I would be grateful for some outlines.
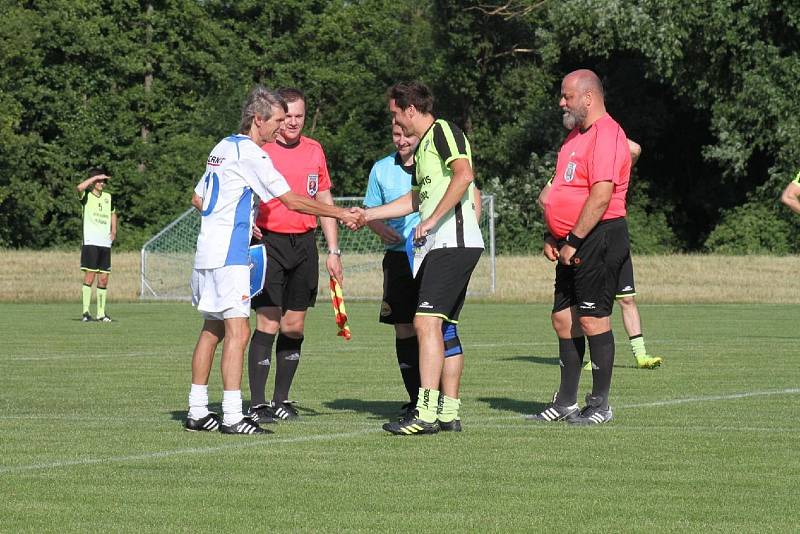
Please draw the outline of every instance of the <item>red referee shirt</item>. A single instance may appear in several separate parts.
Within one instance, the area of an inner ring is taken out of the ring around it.
[[[551,234],[558,239],[565,237],[574,227],[589,194],[591,186],[600,181],[613,181],[614,187],[611,200],[601,220],[606,220],[626,216],[626,199],[631,167],[631,159],[626,135],[619,124],[607,114],[595,122],[583,133],[577,127],[569,133],[559,152],[556,169],[551,188],[545,200],[545,220]]]
[[[330,190],[331,184],[324,152],[320,144],[314,140],[301,135],[299,142],[290,146],[284,144],[279,141],[261,146],[268,153],[275,167],[285,178],[293,192],[313,199],[319,191]],[[273,199],[268,202],[260,204],[256,223],[260,228],[275,232],[286,233],[302,233],[317,227],[317,216],[302,214],[288,209],[277,199]]]

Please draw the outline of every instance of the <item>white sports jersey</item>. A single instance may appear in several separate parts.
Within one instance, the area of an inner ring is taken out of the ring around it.
[[[210,153],[204,175],[195,189],[196,193],[203,198],[201,230],[197,240],[197,247],[194,269],[210,269],[231,265],[248,265],[248,248],[252,231],[254,210],[259,200],[255,195],[265,202],[289,192],[290,188],[283,176],[275,169],[268,155],[247,136],[240,134],[227,137],[218,143]]]

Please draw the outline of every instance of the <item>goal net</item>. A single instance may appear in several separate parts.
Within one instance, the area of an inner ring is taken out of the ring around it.
[[[189,300],[191,296],[189,286],[197,237],[200,229],[200,214],[191,207],[145,243],[141,251],[141,281],[140,298],[145,299],[170,300]],[[384,247],[379,238],[366,227],[354,233],[340,226],[339,235],[339,247],[342,251],[342,259],[344,270],[344,291],[347,299],[379,300],[382,295],[382,262]],[[468,292],[469,296],[486,296],[495,293],[496,271],[494,229],[494,196],[482,195],[481,217],[479,221],[485,244],[484,252],[472,276]],[[328,295],[328,275],[324,262],[327,252],[327,246],[322,232],[319,228],[315,234],[320,252],[320,295]],[[363,197],[335,197],[336,205],[346,207],[363,205]]]

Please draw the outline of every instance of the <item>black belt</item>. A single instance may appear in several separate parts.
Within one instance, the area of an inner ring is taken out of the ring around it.
[[[304,232],[298,233],[289,233],[277,232],[261,228],[262,234],[267,236],[267,234],[285,237],[300,237],[305,236],[308,234],[314,233],[316,229],[311,229]]]
[[[281,238],[288,239],[290,243],[293,248],[296,244],[296,240],[306,238],[312,235],[315,231],[315,229],[308,230],[304,232],[300,233],[286,233],[278,232],[267,230],[262,229],[262,234],[265,238],[268,235],[272,235]]]
[[[625,217],[617,217],[611,219],[603,220],[599,221],[595,226],[583,239],[587,239],[599,228],[608,224],[618,223],[625,220]],[[560,239],[557,239],[557,248],[561,248],[566,242],[564,237]]]

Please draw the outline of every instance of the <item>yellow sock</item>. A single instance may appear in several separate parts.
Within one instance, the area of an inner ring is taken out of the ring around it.
[[[101,288],[97,287],[97,318],[101,318],[105,316],[105,309],[107,290],[106,288]]]
[[[440,398],[438,418],[440,421],[448,423],[458,418],[458,413],[461,403],[460,399],[453,398],[442,394],[440,394]]]
[[[92,291],[91,285],[82,284],[82,295],[83,313],[89,313]]]
[[[428,423],[434,423],[437,419],[437,411],[440,392],[437,390],[420,388],[417,404],[417,409],[420,419]]]

